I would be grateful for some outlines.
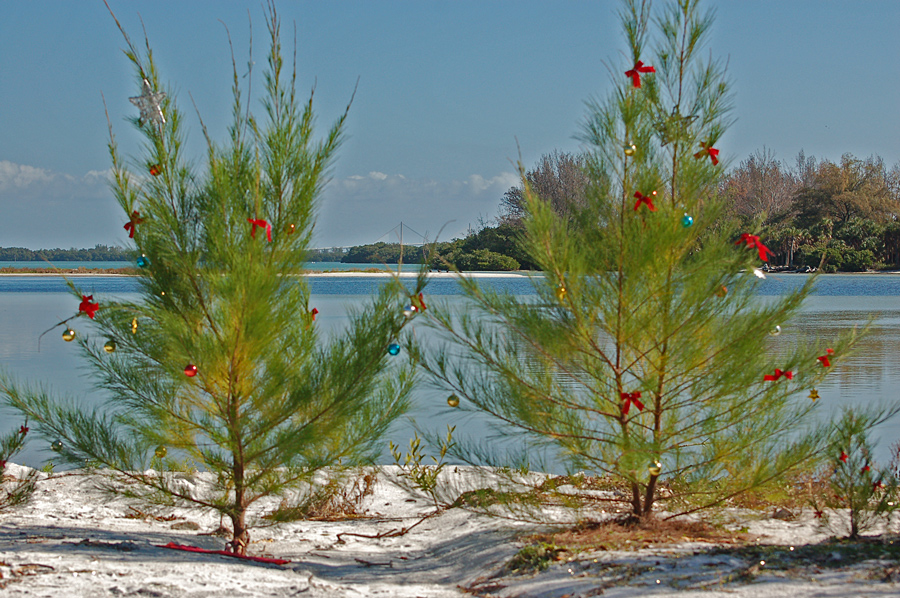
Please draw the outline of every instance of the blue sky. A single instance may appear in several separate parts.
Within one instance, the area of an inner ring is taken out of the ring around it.
[[[296,22],[300,88],[305,92],[316,82],[316,104],[321,131],[338,116],[360,80],[346,132],[319,215],[315,244],[324,246],[373,242],[403,221],[417,232],[449,238],[495,216],[503,192],[516,182],[514,163],[520,152],[526,168],[552,149],[579,151],[577,136],[587,98],[607,96],[611,75],[629,68],[616,12],[620,2],[575,0],[505,1],[284,1],[278,3],[287,47]],[[101,0],[67,1],[0,2],[0,246],[57,247],[126,244],[125,220],[106,185],[108,135],[101,92],[105,98],[121,150],[135,154],[139,141],[123,118],[137,113],[127,98],[137,93],[122,39]],[[881,156],[889,166],[900,160],[900,35],[900,3],[894,0],[738,1],[708,2],[718,11],[709,51],[728,61],[737,120],[718,146],[733,167],[764,146],[789,163],[802,148],[807,155],[836,160],[844,153]],[[229,26],[239,65],[246,64],[251,17],[257,76],[264,60],[266,34],[261,1],[159,0],[152,2],[109,0],[113,9],[134,40],[142,39],[141,17],[163,78],[177,91],[180,107],[188,113],[189,151],[201,162],[205,151],[189,92],[214,138],[222,139],[229,118],[231,63],[223,21]]]

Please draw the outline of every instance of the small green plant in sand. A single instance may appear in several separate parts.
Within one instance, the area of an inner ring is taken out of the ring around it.
[[[14,456],[21,451],[25,444],[27,434],[29,430],[27,420],[20,428],[0,437],[0,513],[14,506],[26,502],[33,492],[37,479],[37,474],[34,470],[29,472],[23,477],[18,477],[7,474],[8,461]]]
[[[446,465],[445,457],[454,444],[453,437],[455,426],[448,426],[446,438],[439,443],[438,457],[430,456],[434,464],[427,464],[421,438],[416,433],[410,441],[408,452],[404,455],[400,448],[391,441],[388,445],[395,463],[399,467],[401,478],[407,480],[411,487],[428,495],[435,506],[439,507],[441,503],[438,493],[438,478]]]
[[[868,433],[876,420],[872,415],[848,409],[836,425],[834,442],[829,455],[830,459],[829,492],[810,501],[822,523],[833,530],[845,529],[850,539],[857,539],[861,533],[872,530],[878,523],[887,521],[898,508],[898,480],[894,473],[896,462],[892,467],[878,469],[874,461],[872,446]],[[849,519],[849,526],[835,521],[836,510],[845,510]]]

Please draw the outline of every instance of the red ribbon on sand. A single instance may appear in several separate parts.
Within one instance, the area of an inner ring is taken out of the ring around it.
[[[655,67],[649,65],[645,66],[643,62],[639,60],[635,65],[634,68],[625,72],[626,76],[631,77],[633,86],[635,88],[640,88],[641,84],[640,73],[655,73]]]
[[[192,546],[181,545],[173,542],[163,545],[155,545],[157,547],[190,552],[208,554],[213,554],[231,557],[257,562],[272,564],[283,565],[291,562],[291,560],[262,557],[258,557],[243,555],[223,550],[210,550]]]

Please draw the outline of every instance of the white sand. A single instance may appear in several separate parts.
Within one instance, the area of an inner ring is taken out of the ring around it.
[[[224,548],[225,538],[209,534],[219,527],[219,516],[181,508],[152,511],[160,518],[141,517],[123,500],[109,500],[95,488],[95,476],[69,473],[42,477],[31,501],[0,516],[0,597],[96,597],[105,596],[176,597],[264,596],[393,597],[508,596],[551,597],[574,596],[734,597],[745,598],[778,597],[899,596],[900,585],[880,580],[899,564],[871,561],[849,566],[808,567],[800,571],[774,570],[731,554],[708,554],[709,545],[697,543],[651,549],[581,553],[571,561],[556,562],[539,574],[502,576],[502,567],[522,546],[516,539],[534,530],[534,526],[451,509],[421,523],[406,534],[380,538],[337,535],[346,532],[372,536],[410,526],[432,510],[426,501],[388,483],[391,471],[381,472],[374,494],[363,499],[367,517],[333,522],[300,522],[252,531],[249,554],[289,559],[293,562],[282,566],[255,563],[222,556],[175,551],[154,546],[174,542],[218,550]],[[790,523],[751,513],[731,511],[720,514],[762,536],[762,542],[797,546],[828,537],[809,512]],[[20,475],[26,468],[8,464],[7,474]],[[466,468],[451,474],[466,477]],[[728,579],[744,572],[742,580]]]

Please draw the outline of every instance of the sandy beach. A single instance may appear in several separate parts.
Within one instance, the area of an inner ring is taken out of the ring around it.
[[[829,534],[811,512],[794,513],[792,517],[766,512],[726,510],[708,514],[727,528],[740,529],[756,538],[741,549],[730,542],[713,544],[686,537],[674,544],[650,545],[635,541],[635,549],[619,548],[564,552],[543,571],[511,573],[507,565],[535,532],[549,530],[548,526],[490,517],[458,508],[436,511],[426,498],[394,484],[396,468],[372,470],[377,480],[359,504],[359,516],[293,523],[253,530],[248,554],[290,560],[282,565],[253,562],[220,555],[186,552],[162,547],[171,542],[220,551],[225,543],[218,515],[185,508],[151,508],[121,499],[109,499],[98,490],[96,473],[74,471],[49,475],[43,472],[31,502],[0,514],[0,595],[13,597],[98,596],[185,597],[241,596],[403,597],[520,596],[555,598],[582,596],[732,597],[895,596],[900,594],[898,561],[855,546],[828,541]],[[477,478],[471,468],[447,468],[441,475],[461,488]],[[203,484],[203,474],[179,474],[187,486]],[[28,469],[9,463],[6,475],[23,475]],[[894,534],[865,545],[893,546]]]

